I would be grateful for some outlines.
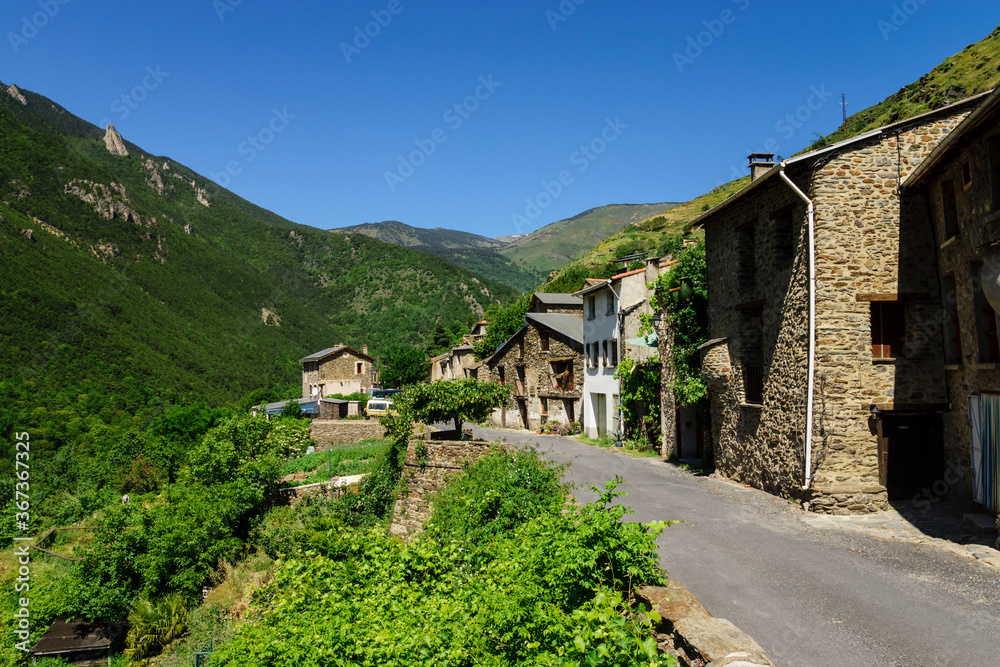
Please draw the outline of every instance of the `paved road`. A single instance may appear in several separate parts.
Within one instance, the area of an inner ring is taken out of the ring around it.
[[[620,474],[626,481],[618,488],[630,494],[621,501],[635,508],[634,520],[681,519],[686,522],[669,528],[659,541],[660,561],[673,577],[689,588],[714,615],[728,619],[758,641],[778,667],[1000,665],[1000,573],[989,566],[931,546],[876,538],[862,533],[809,527],[803,520],[804,512],[784,500],[722,480],[695,476],[658,459],[635,458],[562,438],[480,429],[478,435],[519,445],[537,443],[539,450],[555,461],[572,463],[566,479],[579,485],[576,495],[583,502],[597,497],[587,488]]]

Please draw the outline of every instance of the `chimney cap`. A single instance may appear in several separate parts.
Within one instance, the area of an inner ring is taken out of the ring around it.
[[[775,153],[751,153],[748,157],[749,163],[760,162],[773,162],[773,158],[775,157]]]

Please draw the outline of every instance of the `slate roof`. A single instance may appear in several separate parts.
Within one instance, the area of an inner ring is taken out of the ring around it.
[[[582,302],[581,298],[572,294],[562,293],[551,293],[535,292],[533,296],[541,303],[551,306],[582,306]]]
[[[584,332],[583,317],[574,314],[560,313],[526,313],[526,319],[532,320],[543,325],[556,332],[564,335],[581,344],[584,344]]]
[[[373,360],[371,356],[343,345],[325,349],[313,354],[300,359],[300,363],[319,361],[331,355],[339,352],[343,350],[349,350],[358,356]]]
[[[38,641],[31,650],[32,656],[41,656],[83,651],[96,651],[109,649],[122,634],[122,629],[119,625],[97,626],[81,620],[68,623],[65,617],[60,617],[54,621],[46,632]]]

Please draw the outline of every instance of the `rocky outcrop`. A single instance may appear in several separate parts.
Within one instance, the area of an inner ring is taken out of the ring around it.
[[[129,154],[125,146],[123,138],[115,129],[114,125],[108,124],[104,138],[104,142],[110,154],[117,156],[128,156]]]
[[[165,172],[169,171],[169,163],[164,162],[162,167],[157,165],[151,158],[147,158],[143,164],[144,169],[149,173],[147,180],[147,185],[156,192],[161,197],[169,194],[174,191],[174,184],[165,178]]]
[[[28,102],[16,85],[11,84],[7,89],[8,94],[23,105],[27,106]]]
[[[26,184],[18,179],[13,179],[9,181],[10,191],[10,195],[17,199],[23,199],[31,196],[31,193]]]
[[[120,218],[136,224],[150,226],[155,224],[155,219],[145,223],[133,208],[125,188],[120,184],[113,182],[109,185],[102,184],[80,179],[76,179],[67,184],[64,189],[64,193],[75,195],[85,202],[92,205],[97,213],[107,219],[113,219]]]
[[[206,207],[210,207],[211,203],[208,197],[207,191],[201,188],[195,186],[194,188],[197,202],[201,204]]]
[[[262,307],[261,314],[262,321],[265,326],[270,325],[280,328],[281,324],[281,319],[275,312],[265,307]]]

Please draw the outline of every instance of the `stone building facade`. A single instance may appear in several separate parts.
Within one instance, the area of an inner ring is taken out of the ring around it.
[[[928,213],[937,255],[940,299],[934,303],[934,316],[926,321],[920,340],[944,338],[936,360],[943,366],[951,408],[943,413],[944,469],[928,490],[932,499],[944,497],[979,505],[993,513],[1000,509],[1000,445],[994,436],[1000,429],[1000,345],[997,314],[1000,303],[1000,96],[998,88],[959,126],[903,184],[903,207]]]
[[[756,178],[741,191],[696,220],[705,229],[709,290],[709,342],[702,349],[704,374],[709,387],[714,457],[720,473],[782,496],[802,498],[813,511],[847,514],[885,510],[888,497],[906,498],[940,473],[940,416],[947,403],[943,369],[935,353],[941,341],[916,336],[936,310],[938,283],[932,270],[936,247],[924,212],[900,208],[899,185],[969,113],[977,100],[968,100],[775,165],[755,163]],[[815,361],[812,436],[808,449],[805,436],[809,355],[809,264],[808,206],[781,174],[813,202],[815,249]]]
[[[369,392],[376,383],[375,359],[367,354],[367,344],[360,352],[342,344],[305,357],[300,360],[303,366],[302,383],[302,393],[304,398],[315,397],[321,398],[334,394],[346,395],[357,392]]]
[[[543,424],[552,422],[565,424],[581,421],[583,417],[581,402],[584,376],[582,308],[563,312],[527,312],[524,327],[508,340],[489,358],[484,360],[479,379],[511,385],[514,389],[510,403],[494,412],[490,422],[495,426],[536,430]]]

